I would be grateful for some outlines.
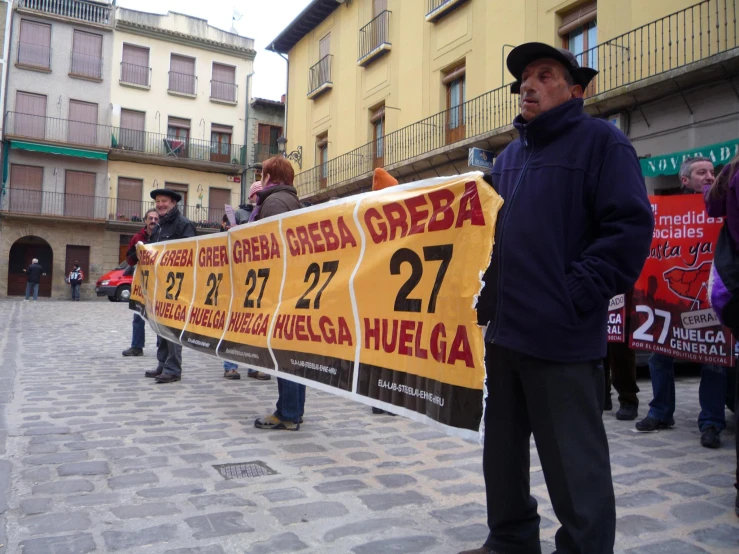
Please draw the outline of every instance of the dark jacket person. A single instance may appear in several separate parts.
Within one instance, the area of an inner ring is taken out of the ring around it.
[[[281,156],[276,156],[265,161],[262,168],[263,177],[261,182],[263,189],[259,192],[256,206],[252,213],[252,221],[257,221],[283,213],[302,208],[296,190],[293,186],[294,171],[289,161]],[[263,429],[286,430],[299,430],[304,410],[306,386],[284,379],[278,378],[278,397],[276,409],[273,413],[255,420],[255,427]]]
[[[180,194],[174,191],[166,189],[156,189],[149,194],[155,201],[156,210],[159,215],[159,225],[152,231],[150,242],[153,243],[190,237],[194,237],[196,234],[194,225],[178,209],[177,204],[182,198]],[[156,370],[145,372],[146,377],[155,378],[157,383],[169,383],[181,380],[182,347],[180,344],[166,340],[160,337],[157,352],[158,365]]]
[[[601,416],[604,403],[604,372],[600,361],[606,353],[608,299],[632,289],[648,254],[654,221],[636,153],[626,137],[606,121],[589,117],[583,111],[583,91],[597,71],[579,67],[572,53],[539,43],[526,43],[511,50],[506,65],[516,79],[511,92],[520,94],[521,113],[513,122],[520,135],[497,159],[492,172],[492,184],[505,201],[496,223],[496,244],[478,308],[480,321],[488,324],[486,335],[486,380],[489,395],[486,402],[483,464],[487,495],[489,537],[482,548],[469,552],[540,552],[538,504],[529,491],[529,442],[532,431],[553,507],[562,527],[556,533],[556,551],[561,554],[612,554],[615,540],[615,504],[607,439]]]

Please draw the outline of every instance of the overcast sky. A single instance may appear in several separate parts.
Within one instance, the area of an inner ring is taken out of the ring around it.
[[[234,24],[239,35],[254,39],[257,53],[254,65],[255,74],[252,81],[252,96],[277,100],[286,92],[286,62],[278,55],[264,49],[311,1],[309,0],[146,0],[118,0],[117,4],[122,7],[148,12],[165,13],[169,10],[208,20],[209,24],[227,31],[231,29],[233,16],[235,9],[242,18]]]

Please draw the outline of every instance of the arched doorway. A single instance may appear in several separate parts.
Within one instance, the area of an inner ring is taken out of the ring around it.
[[[27,236],[15,241],[10,250],[8,265],[8,296],[25,296],[27,278],[24,271],[31,263],[33,258],[37,258],[46,275],[42,276],[38,296],[51,297],[51,291],[53,264],[53,251],[50,245],[44,239],[34,236]]]

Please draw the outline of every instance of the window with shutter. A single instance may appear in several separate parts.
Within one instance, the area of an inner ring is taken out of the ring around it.
[[[582,5],[562,15],[561,23],[558,32],[562,39],[564,47],[572,52],[580,66],[598,69],[597,32],[597,2],[593,0]],[[592,81],[585,92],[585,96],[590,96],[596,93],[597,79]],[[614,55],[620,55],[617,51]]]
[[[211,98],[232,102],[236,102],[236,91],[237,87],[235,83],[235,67],[213,62],[212,70],[211,93]]]
[[[50,43],[51,41],[51,25],[28,20],[22,18],[20,26],[20,35],[18,47],[18,64],[43,69],[50,69],[51,51]]]
[[[45,138],[46,116],[46,108],[47,98],[45,95],[41,95],[17,91],[16,96],[15,120],[13,129],[13,133],[21,136],[44,139]]]
[[[466,93],[466,65],[460,65],[453,69],[446,72],[443,76],[442,83],[446,85],[447,115],[446,143],[451,144],[465,138],[465,107],[464,105]]]
[[[142,200],[143,188],[143,180],[129,178],[119,177],[118,182],[116,219],[130,220],[135,217],[143,218],[144,204]]]
[[[121,68],[121,81],[127,83],[135,84],[143,86],[150,86],[150,75],[149,58],[150,52],[148,48],[123,43],[123,50]]]
[[[177,157],[182,157],[187,158],[189,143],[190,119],[185,119],[173,117],[168,117],[168,127],[166,143],[167,150],[167,154]]]
[[[84,283],[88,282],[90,278],[89,274],[90,260],[90,247],[88,246],[67,245],[66,248],[65,276],[68,276],[74,266],[78,262],[83,272],[83,281]]]
[[[12,164],[10,173],[9,194],[9,210],[13,212],[39,214],[42,212],[42,193],[43,171],[42,167],[29,166],[16,164]]]
[[[211,143],[210,160],[222,163],[229,163],[231,160],[231,141],[233,129],[231,126],[211,124]]]
[[[181,213],[182,213],[187,217],[189,217],[188,210],[187,211],[189,185],[185,184],[173,183],[169,182],[165,182],[164,187],[165,189],[172,190],[178,192],[182,196],[182,200],[176,204]]]
[[[169,91],[194,95],[196,92],[195,59],[188,57],[175,54],[171,54],[170,70],[169,75]]]
[[[74,100],[70,100],[69,107],[68,138],[68,142],[76,144],[97,145],[97,127],[98,105],[96,104]]]
[[[73,38],[72,60],[70,74],[98,79],[102,79],[102,37],[101,35],[75,30]]]
[[[96,173],[91,173],[67,170],[65,176],[65,202],[64,215],[69,217],[94,218],[95,214],[94,211],[95,189]]]
[[[216,223],[220,223],[225,213],[225,205],[231,203],[231,190],[211,187],[209,190],[209,198],[208,221]]]
[[[127,150],[133,150],[141,152],[145,151],[145,113],[126,109],[122,109],[120,126],[118,147]]]

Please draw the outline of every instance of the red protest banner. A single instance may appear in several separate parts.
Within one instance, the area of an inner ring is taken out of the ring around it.
[[[650,253],[640,277],[635,286],[633,307],[630,317],[630,348],[648,350],[691,361],[729,366],[734,364],[733,339],[729,330],[721,325],[709,304],[708,283],[713,256],[713,248],[722,224],[722,219],[706,216],[702,195],[695,194],[663,197],[650,197],[655,218],[655,227]]]
[[[623,343],[626,339],[625,327],[626,321],[626,309],[625,294],[621,294],[611,299],[609,305],[607,331],[608,335],[607,342],[618,342]]]

